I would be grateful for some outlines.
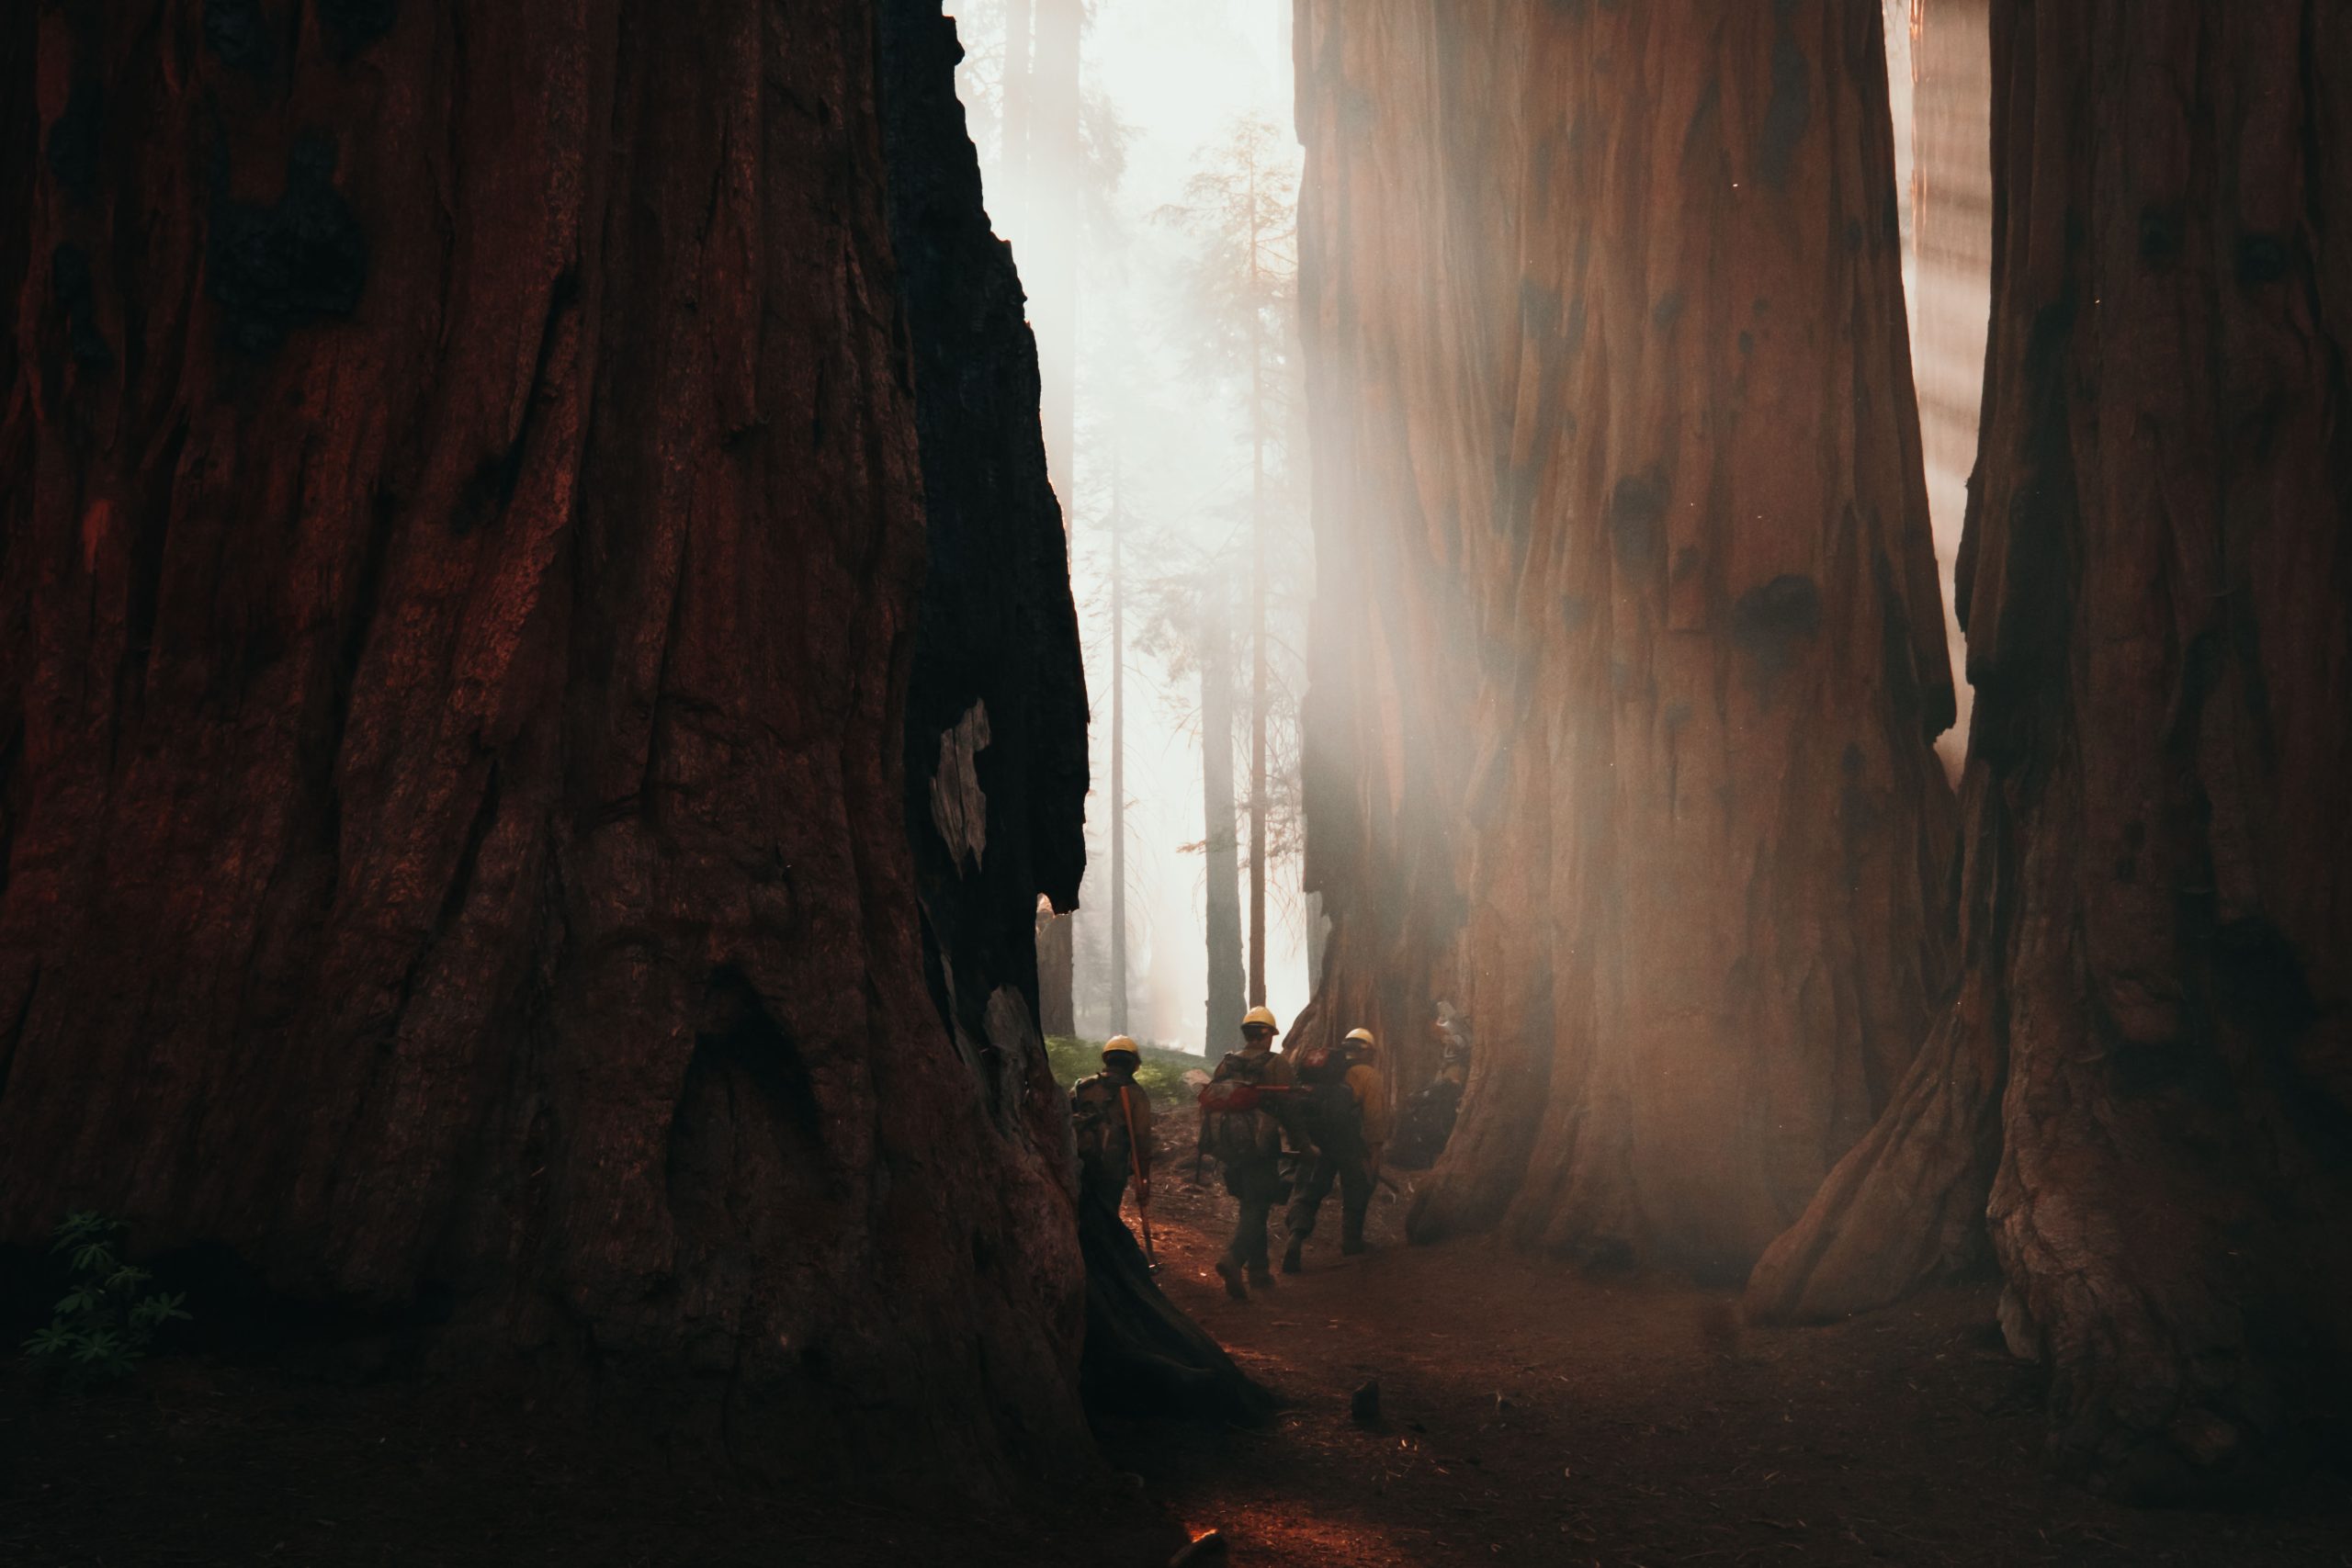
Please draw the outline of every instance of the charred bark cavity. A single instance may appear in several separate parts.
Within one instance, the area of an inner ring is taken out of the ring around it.
[[[953,24],[924,5],[892,0],[882,12],[879,38],[891,85],[881,99],[885,144],[892,152],[888,210],[914,352],[916,421],[922,458],[926,563],[905,718],[905,817],[922,902],[926,963],[948,1029],[978,1052],[999,1053],[987,1022],[990,998],[1006,986],[1024,1000],[1036,1033],[1039,991],[1035,912],[1041,893],[1060,909],[1074,907],[1083,867],[1086,700],[1060,508],[1050,487],[1036,417],[1039,377],[1018,275],[982,212],[978,165],[949,84],[960,49]],[[943,790],[978,813],[955,842],[944,836],[934,797]],[[1030,1046],[1012,1066],[1021,1081],[1043,1076],[1042,1045]],[[943,756],[965,772],[951,779],[939,775]],[[949,148],[917,158],[914,148]]]
[[[267,207],[238,200],[229,194],[226,148],[220,152],[209,219],[206,270],[206,292],[220,306],[222,340],[234,353],[255,359],[267,359],[290,333],[321,319],[347,317],[356,310],[368,275],[369,244],[355,213],[334,182],[339,154],[334,137],[315,132],[300,138],[288,156],[282,195]]]
[[[672,1208],[679,1212],[696,1205],[723,1206],[735,1183],[735,1145],[741,1142],[765,1138],[773,1161],[786,1168],[810,1163],[822,1142],[822,1108],[801,1055],[741,968],[723,964],[712,972],[696,1011],[694,1044],[668,1134],[667,1175]]]
[[[1821,621],[1821,600],[1817,583],[1808,574],[1784,573],[1741,594],[1733,604],[1730,631],[1734,645],[1751,659],[1765,680],[1778,675],[1799,657],[1802,648],[1816,639]]]
[[[1807,58],[1792,32],[1792,16],[1797,7],[1797,0],[1773,0],[1774,25],[1771,47],[1770,96],[1758,144],[1757,167],[1758,180],[1776,192],[1785,190],[1789,174],[1812,116],[1811,73]]]
[[[88,254],[79,245],[70,242],[59,245],[51,255],[51,269],[54,299],[67,329],[67,338],[74,360],[87,370],[103,371],[111,367],[115,357],[98,324],[96,286]]]
[[[338,61],[347,64],[370,45],[390,33],[398,17],[398,0],[313,0],[314,8]]]
[[[206,0],[201,22],[206,47],[227,66],[260,77],[267,77],[277,60],[277,40],[259,0]]]
[[[93,75],[80,75],[71,87],[65,107],[50,129],[46,151],[47,166],[71,203],[78,207],[89,205],[96,196],[102,141],[104,96],[102,87]]]
[[[953,25],[923,0],[886,0],[879,19],[890,221],[912,344],[928,551],[905,715],[905,824],[913,850],[927,989],[948,1032],[973,1059],[990,1115],[1069,1184],[1069,1135],[1039,1036],[1069,1022],[1048,1016],[1046,994],[1068,998],[1069,920],[1043,927],[1066,969],[1057,987],[1040,980],[1057,954],[1039,940],[1038,897],[1060,911],[1074,908],[1084,865],[1087,701],[1062,513],[1049,481],[1038,420],[1039,372],[1018,275],[981,209],[978,168],[951,84],[959,48]],[[1091,1410],[1154,1407],[1212,1420],[1258,1419],[1269,1398],[1161,1293],[1119,1222],[1081,1213],[1078,1238],[1085,1270],[1086,1341],[1080,1384]],[[950,840],[934,798],[943,790],[980,813]],[[941,778],[942,758],[969,777]]]
[[[1661,532],[1668,502],[1668,480],[1662,466],[1655,464],[1641,473],[1619,479],[1612,491],[1608,513],[1611,534],[1619,559],[1629,573],[1645,571],[1654,565],[1660,552]]]

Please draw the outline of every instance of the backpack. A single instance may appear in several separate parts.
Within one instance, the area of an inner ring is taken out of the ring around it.
[[[1071,1122],[1080,1163],[1093,1167],[1100,1174],[1115,1179],[1129,1173],[1131,1134],[1120,1104],[1119,1083],[1105,1073],[1085,1078],[1073,1087],[1070,1099]]]
[[[1337,1156],[1362,1152],[1363,1110],[1348,1079],[1349,1071],[1367,1059],[1351,1042],[1342,1042],[1312,1044],[1292,1055],[1294,1078],[1299,1088],[1280,1109],[1283,1121],[1295,1139]]]
[[[1239,1053],[1230,1053],[1219,1066],[1220,1077],[1200,1089],[1201,1150],[1228,1167],[1272,1159],[1280,1152],[1280,1131],[1266,1096],[1260,1092],[1259,1084],[1270,1057],[1252,1064]]]
[[[1295,1140],[1312,1146],[1322,1154],[1349,1158],[1363,1154],[1363,1115],[1354,1089],[1341,1077],[1306,1085],[1287,1098],[1283,1109],[1286,1124]]]
[[[1347,1072],[1352,1064],[1351,1054],[1344,1044],[1319,1043],[1306,1047],[1293,1059],[1295,1078],[1299,1084],[1317,1087],[1344,1082]]]

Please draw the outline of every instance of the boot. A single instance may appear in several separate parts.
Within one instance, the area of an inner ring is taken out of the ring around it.
[[[1249,1283],[1258,1290],[1270,1291],[1274,1287],[1275,1281],[1272,1272],[1263,1264],[1251,1266],[1248,1276]]]
[[[1343,1236],[1340,1250],[1344,1256],[1356,1256],[1363,1254],[1367,1249],[1366,1244],[1361,1235]]]
[[[1305,1235],[1295,1234],[1289,1240],[1282,1259],[1282,1272],[1294,1275],[1301,1272],[1303,1249]]]
[[[1237,1302],[1248,1302],[1249,1294],[1243,1280],[1242,1270],[1228,1258],[1220,1258],[1215,1265],[1216,1270],[1222,1280],[1228,1297]]]

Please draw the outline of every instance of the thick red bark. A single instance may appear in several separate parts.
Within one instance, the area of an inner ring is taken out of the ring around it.
[[[453,1298],[452,1342],[592,1353],[608,1371],[692,1375],[723,1399],[730,1444],[808,1475],[876,1454],[974,1481],[1083,1437],[1073,1392],[1082,1299],[1062,1124],[1035,1053],[1025,913],[1036,892],[1075,893],[1083,756],[1076,649],[1034,416],[998,504],[954,537],[1023,560],[1046,539],[1057,583],[1000,563],[1038,617],[1025,643],[949,641],[1051,682],[1003,708],[985,761],[986,881],[931,949],[961,973],[927,995],[900,747],[909,726],[934,750],[965,693],[947,681],[906,707],[927,522],[917,363],[955,301],[901,280],[887,195],[936,161],[978,192],[947,83],[953,48],[852,4],[156,4],[39,8],[37,53],[9,55],[0,105],[6,180],[45,155],[0,254],[25,255],[0,420],[0,1238],[28,1243],[77,1205],[123,1213],[147,1247],[220,1243],[288,1293],[388,1311]],[[999,324],[988,372],[1036,381],[1008,274],[975,286]],[[978,931],[995,906],[1020,910],[1011,932]]]
[[[1301,226],[1320,572],[1307,722],[1308,881],[1334,918],[1323,984],[1301,1035],[1367,1022],[1400,1037],[1408,1082],[1435,998],[1464,1006],[1482,1042],[1459,1131],[1412,1221],[1417,1238],[1498,1224],[1521,1240],[1597,1260],[1646,1259],[1741,1273],[1872,1120],[1910,1060],[1946,964],[1939,898],[1951,798],[1929,747],[1952,705],[1911,399],[1879,6],[1861,0],[1756,6],[1553,6],[1332,0],[1302,10],[1299,102],[1308,160]]]
[[[2344,371],[2352,334],[2352,251],[2337,223],[2352,202],[2352,100],[2329,70],[2352,54],[2352,7],[2329,0],[2035,6],[1993,5],[1994,304],[1983,432],[1959,586],[1976,702],[1965,784],[1965,968],[1961,994],[1891,1112],[1757,1269],[1751,1303],[1804,1317],[1874,1305],[1966,1259],[1988,1214],[2011,1346],[2051,1366],[2054,1454],[2101,1484],[2143,1500],[2189,1500],[2260,1481],[2300,1411],[2342,1404],[2352,1359],[2352,833],[2342,806],[2352,750],[2352,420]]]

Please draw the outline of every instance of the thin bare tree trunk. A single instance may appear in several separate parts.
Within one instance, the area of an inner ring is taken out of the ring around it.
[[[1251,671],[1250,821],[1249,1000],[1252,1008],[1265,1003],[1267,812],[1267,761],[1270,690],[1268,603],[1269,554],[1264,495],[1267,412],[1265,395],[1263,313],[1256,306],[1263,284],[1260,204],[1254,158],[1248,194],[1250,288],[1250,409],[1252,468],[1250,519],[1252,561],[1250,610]]]
[[[1267,767],[1270,691],[1268,601],[1269,556],[1264,502],[1265,409],[1261,325],[1253,312],[1251,361],[1252,485],[1251,506],[1252,570],[1251,580],[1251,673],[1250,821],[1249,1000],[1253,1008],[1265,1003],[1266,885],[1268,832]],[[1250,206],[1255,222],[1256,202]]]
[[[1232,636],[1223,582],[1212,581],[1204,592],[1201,613],[1200,664],[1202,689],[1200,716],[1204,769],[1205,894],[1204,925],[1207,960],[1206,1047],[1211,1055],[1234,1043],[1245,1003],[1233,750]]]
[[[1129,1032],[1129,1001],[1126,894],[1125,755],[1125,604],[1124,538],[1119,446],[1114,432],[1112,453],[1112,490],[1110,508],[1112,623],[1111,804],[1110,812],[1111,845],[1110,1028],[1114,1035]]]

